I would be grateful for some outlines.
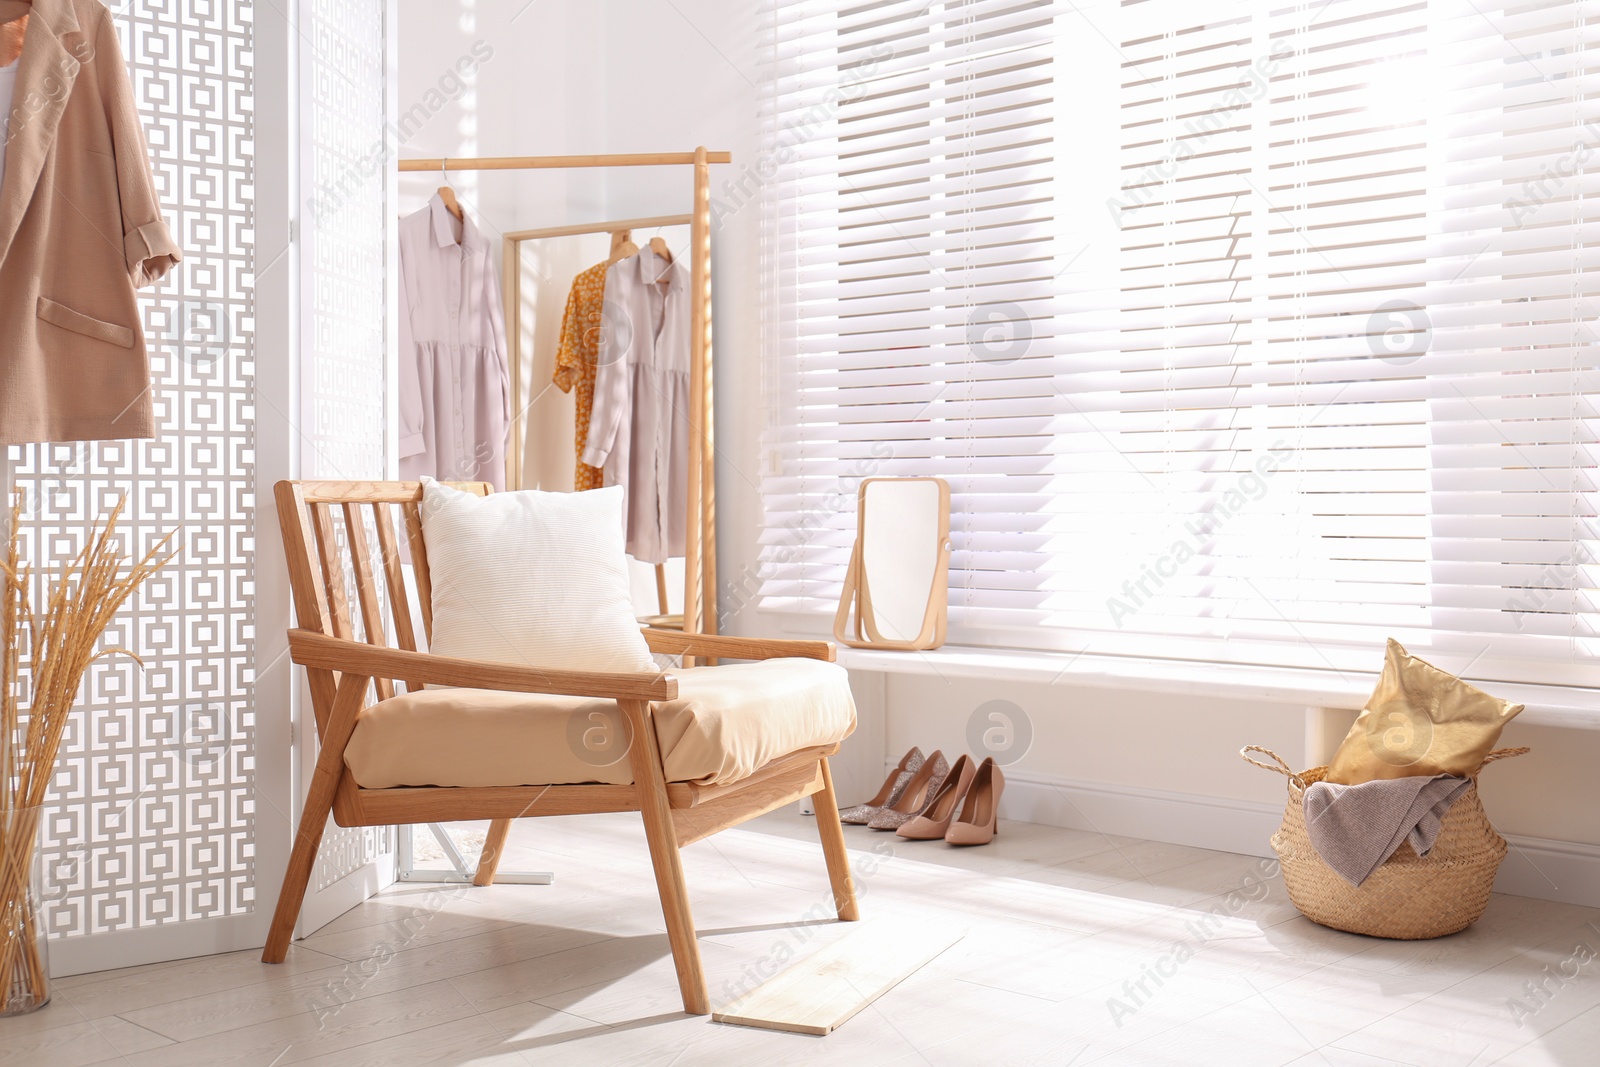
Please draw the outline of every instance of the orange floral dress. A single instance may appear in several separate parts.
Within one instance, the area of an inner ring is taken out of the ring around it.
[[[590,426],[598,360],[605,278],[609,264],[603,262],[577,275],[574,281],[564,313],[553,376],[554,384],[564,392],[575,392],[576,410],[575,445],[578,458],[575,474],[575,491],[581,491],[603,487],[603,471],[582,462]]]

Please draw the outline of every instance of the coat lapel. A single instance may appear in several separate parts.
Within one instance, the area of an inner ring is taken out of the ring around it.
[[[71,0],[35,0],[19,59],[8,136],[4,178],[0,185],[0,263],[4,262],[31,201],[79,71],[84,47]]]

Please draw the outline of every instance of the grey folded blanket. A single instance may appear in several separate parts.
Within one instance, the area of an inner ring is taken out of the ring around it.
[[[1307,788],[1304,798],[1304,813],[1309,839],[1323,861],[1354,887],[1360,885],[1408,839],[1418,856],[1426,856],[1437,838],[1444,815],[1471,780],[1446,774],[1429,777],[1413,776],[1349,785],[1315,782]]]

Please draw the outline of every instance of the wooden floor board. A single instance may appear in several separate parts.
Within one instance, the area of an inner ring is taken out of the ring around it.
[[[828,1035],[961,939],[964,932],[958,928],[921,926],[884,920],[852,924],[847,934],[830,941],[749,992],[713,1012],[713,1021],[819,1036]]]

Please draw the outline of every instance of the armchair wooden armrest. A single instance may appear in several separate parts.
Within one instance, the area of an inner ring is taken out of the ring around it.
[[[643,633],[652,652],[670,655],[686,655],[752,660],[790,657],[815,659],[830,662],[835,660],[835,646],[830,641],[750,638],[718,635],[688,634],[675,630],[644,628]]]
[[[669,700],[677,697],[677,681],[671,674],[578,672],[452,658],[368,644],[296,628],[288,631],[292,661],[307,667],[362,674],[374,677],[470,688],[520,692],[652,701]]]

